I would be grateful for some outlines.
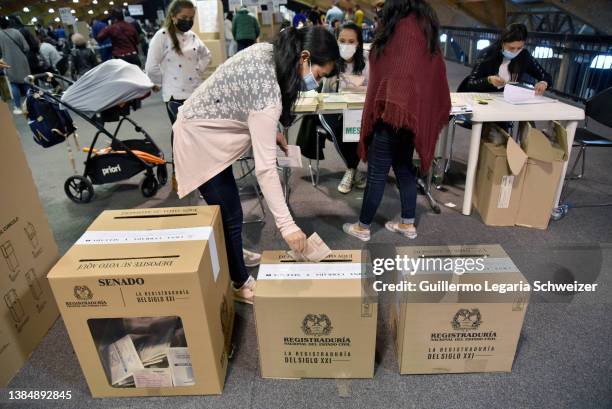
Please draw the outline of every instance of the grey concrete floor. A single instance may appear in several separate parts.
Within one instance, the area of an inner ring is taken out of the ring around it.
[[[460,128],[455,145],[455,157],[446,191],[434,193],[441,203],[455,203],[457,208],[443,207],[440,216],[431,212],[422,196],[418,198],[418,239],[409,241],[385,231],[384,221],[399,216],[399,197],[391,179],[373,227],[372,243],[391,245],[501,244],[528,279],[567,281],[574,279],[599,283],[599,292],[568,296],[551,294],[534,296],[528,309],[512,372],[451,375],[399,376],[390,331],[387,296],[381,298],[378,334],[376,374],[373,380],[305,380],[295,381],[262,379],[259,375],[255,326],[251,307],[238,305],[234,339],[235,353],[230,365],[224,392],[222,396],[113,399],[92,399],[61,319],[57,321],[30,359],[9,385],[10,389],[72,390],[73,400],[64,402],[7,402],[5,390],[0,399],[0,407],[50,408],[279,408],[612,408],[612,232],[612,208],[574,208],[562,221],[552,222],[547,231],[519,228],[497,228],[485,226],[476,213],[468,217],[459,214],[463,193],[460,181],[466,162],[468,133]],[[34,144],[23,118],[16,118],[25,150],[54,234],[62,253],[68,249],[103,209],[169,206],[193,204],[197,199],[178,200],[167,185],[154,199],[143,199],[138,188],[142,175],[120,184],[97,187],[95,201],[86,205],[73,204],[64,196],[63,183],[71,173],[64,144],[44,150]],[[320,187],[310,185],[307,168],[295,172],[291,179],[292,188],[291,206],[297,222],[308,233],[317,231],[331,247],[337,249],[360,248],[362,243],[342,234],[341,223],[357,220],[363,192],[356,190],[347,195],[338,194],[336,187],[342,175],[342,165],[332,146],[327,146]],[[594,149],[589,154],[586,179],[566,185],[563,198],[574,205],[612,202],[612,175],[610,171],[610,150]],[[132,117],[150,132],[165,152],[170,152],[169,141],[170,126],[160,96],[152,96]],[[258,250],[283,249],[284,243],[268,214],[265,224],[246,225],[244,234],[246,246]],[[449,82],[454,89],[467,73],[466,67],[448,63]],[[81,143],[85,145],[92,139],[92,128],[78,119]],[[259,214],[255,200],[249,199],[242,204],[247,215]]]

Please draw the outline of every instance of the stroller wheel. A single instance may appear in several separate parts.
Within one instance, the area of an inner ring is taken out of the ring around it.
[[[79,175],[75,175],[68,178],[65,183],[64,188],[65,192],[69,199],[76,203],[86,203],[90,202],[93,197],[94,193],[94,189],[92,184],[88,178]]]
[[[157,179],[152,175],[147,175],[141,183],[140,188],[143,196],[148,198],[153,196],[157,193],[159,186]]]
[[[158,165],[156,171],[157,175],[157,179],[160,185],[162,186],[166,185],[166,184],[168,180],[168,171],[167,166],[168,165],[164,164],[162,165]]]

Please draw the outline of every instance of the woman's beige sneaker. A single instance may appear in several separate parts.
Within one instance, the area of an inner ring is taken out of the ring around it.
[[[385,228],[390,231],[393,232],[398,233],[410,239],[414,239],[417,237],[417,233],[416,228],[414,225],[408,225],[411,227],[405,228],[400,228],[400,223],[396,222],[392,222],[390,221],[385,224]]]
[[[365,189],[365,188],[367,184],[367,176],[364,172],[359,172],[355,175],[354,180],[354,186],[358,189]]]
[[[246,267],[258,267],[261,261],[261,254],[254,252],[248,250],[243,248],[243,256],[244,262]]]
[[[362,241],[366,242],[370,240],[370,230],[359,229],[357,223],[353,224],[349,223],[345,223],[343,226],[343,231],[348,234]]]
[[[345,194],[349,193],[352,189],[353,185],[353,182],[356,170],[354,169],[347,169],[339,185],[338,186],[338,191],[341,193]]]
[[[250,275],[246,282],[239,288],[233,288],[234,298],[235,301],[248,304],[253,304],[254,298],[254,293],[256,285],[256,280]]]

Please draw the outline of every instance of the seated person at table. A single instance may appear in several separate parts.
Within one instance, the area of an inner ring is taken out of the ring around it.
[[[323,80],[322,92],[326,93],[345,92],[366,92],[368,80],[368,62],[363,47],[362,31],[355,23],[347,23],[342,26],[338,38],[338,43],[341,57],[337,64],[339,74]],[[359,163],[359,159],[357,151],[358,142],[342,142],[343,126],[342,114],[328,114],[323,116],[336,136],[338,150],[347,168],[343,177],[338,187],[338,191],[345,194],[352,190],[353,185],[359,188],[365,188],[365,176],[357,177],[357,167]],[[305,156],[313,158],[308,152],[314,151],[316,142],[316,125],[321,125],[317,116],[306,116],[302,122],[298,142]],[[323,158],[320,153],[319,158]]]
[[[511,24],[502,32],[499,40],[483,50],[479,55],[476,63],[470,75],[459,86],[458,92],[495,92],[502,91],[506,84],[512,82],[533,82],[524,76],[532,77],[536,81],[535,86],[536,95],[542,95],[546,89],[552,85],[552,78],[528,51],[525,46],[528,34],[526,26],[522,24]]]

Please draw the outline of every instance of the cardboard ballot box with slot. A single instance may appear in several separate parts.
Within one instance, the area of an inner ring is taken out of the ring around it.
[[[421,262],[418,271],[399,270],[395,272],[394,283],[413,283],[415,291],[397,291],[395,307],[391,311],[400,374],[419,374],[485,372],[510,372],[515,355],[530,294],[524,291],[502,293],[484,290],[486,285],[493,289],[497,286],[518,284],[528,282],[502,248],[497,245],[401,247],[396,252],[400,256]],[[454,291],[450,285],[482,285],[483,291],[466,291],[471,286],[467,286],[461,291]]]
[[[233,325],[233,296],[229,276],[220,211],[218,206],[189,207],[104,211],[93,223],[87,231],[52,269],[48,277],[71,340],[93,397],[220,394],[223,389],[228,360],[228,354]]]
[[[552,121],[546,136],[541,130],[530,127],[528,123],[522,123],[520,133],[520,145],[502,129],[493,125],[494,130],[500,133],[507,142],[502,145],[485,142],[481,145],[474,194],[474,203],[485,224],[495,226],[521,226],[543,229],[547,228],[563,166],[568,157],[566,130],[558,123]]]
[[[0,294],[2,298],[0,304],[0,387],[7,385],[51,327],[59,315],[51,290],[45,276],[59,257],[58,250],[37,192],[33,178],[8,106],[0,101],[0,122],[2,126],[0,133],[0,150],[3,154],[3,158],[0,162],[0,196]]]
[[[258,278],[254,307],[262,378],[372,378],[374,373],[374,361],[376,337],[377,307],[377,296],[369,291],[362,277],[361,251],[334,251],[319,263],[296,262],[283,251],[263,252]]]

